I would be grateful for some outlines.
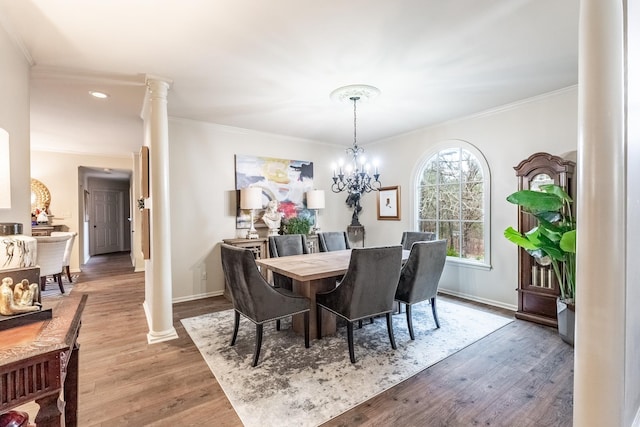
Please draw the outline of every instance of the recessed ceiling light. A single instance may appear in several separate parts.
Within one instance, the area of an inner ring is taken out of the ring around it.
[[[90,95],[91,95],[96,98],[103,99],[105,99],[109,97],[109,94],[105,93],[106,92],[94,91],[89,91]]]

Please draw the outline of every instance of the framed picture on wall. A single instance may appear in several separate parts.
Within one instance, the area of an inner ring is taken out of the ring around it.
[[[149,147],[143,145],[140,150],[140,171],[141,193],[141,198],[149,198]]]
[[[393,186],[380,188],[377,194],[377,220],[401,220],[400,209],[400,186]]]
[[[313,183],[313,161],[283,159],[235,154],[236,191],[249,187],[259,187],[262,191],[262,205],[267,206],[270,201],[277,201],[277,210],[285,220],[294,217],[312,218],[313,212],[306,207],[305,194],[314,188]],[[237,191],[237,201],[236,229],[250,228],[250,212],[246,210],[241,210],[239,200],[240,191]],[[264,209],[257,209],[255,213],[255,228],[267,228],[262,218],[264,214]]]

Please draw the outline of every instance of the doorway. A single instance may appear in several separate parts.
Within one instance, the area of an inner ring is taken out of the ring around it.
[[[105,254],[131,251],[132,232],[131,221],[131,172],[127,171],[105,170],[94,168],[80,167],[79,176],[80,192],[83,198],[80,215],[81,245],[82,254],[81,259],[81,264],[86,263],[91,256]]]

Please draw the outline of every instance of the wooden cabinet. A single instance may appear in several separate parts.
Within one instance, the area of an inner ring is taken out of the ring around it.
[[[232,239],[223,239],[223,243],[238,247],[247,248],[253,252],[255,259],[269,258],[267,245],[268,239],[266,238],[251,239],[237,238]]]
[[[518,247],[519,255],[518,310],[515,318],[531,321],[549,326],[557,326],[556,305],[556,299],[559,294],[559,287],[553,271],[551,265],[544,265],[537,261],[523,249]],[[518,190],[536,190],[540,185],[549,184],[555,184],[563,187],[568,194],[573,198],[573,176],[575,168],[574,162],[546,153],[535,153],[514,167],[518,181]],[[527,232],[537,225],[535,218],[518,207],[518,230],[523,233]]]
[[[37,426],[77,426],[78,390],[78,372],[79,346],[77,342],[81,321],[81,317],[87,298],[86,294],[73,293],[53,304],[53,319],[31,323],[6,330],[0,332],[0,384],[0,414],[28,402],[35,400],[40,408],[35,419]]]

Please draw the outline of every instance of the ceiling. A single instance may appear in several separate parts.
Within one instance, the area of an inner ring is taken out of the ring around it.
[[[332,0],[0,0],[0,22],[32,64],[31,109],[31,149],[104,154],[126,154],[138,151],[142,137],[141,113],[146,74],[172,80],[168,98],[168,115],[336,144],[352,144],[353,106],[332,101],[328,95],[338,87],[351,84],[368,84],[378,87],[382,94],[370,103],[358,105],[358,141],[363,144],[577,84],[578,74],[578,0],[358,0],[344,1]],[[91,89],[109,92],[110,98],[100,101],[87,95]]]

